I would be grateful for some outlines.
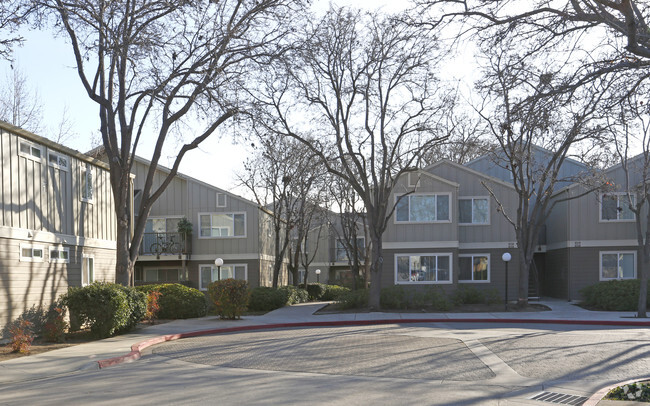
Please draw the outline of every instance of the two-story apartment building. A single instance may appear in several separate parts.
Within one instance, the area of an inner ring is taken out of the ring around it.
[[[270,213],[251,201],[183,174],[177,174],[161,196],[153,205],[148,219],[139,257],[135,267],[135,284],[165,282],[180,282],[205,291],[209,282],[220,279],[233,278],[247,280],[250,287],[271,286],[274,255]],[[136,207],[139,203],[139,194],[144,184],[150,163],[142,158],[136,158],[133,169],[134,179],[134,199]],[[193,232],[188,238],[178,233],[178,224],[184,217],[193,224]],[[154,189],[170,171],[158,165],[154,181]],[[287,272],[281,272],[281,283],[286,284]],[[224,262],[220,267],[214,264],[218,257]]]
[[[0,327],[34,305],[46,306],[66,292],[69,286],[80,286],[96,280],[114,280],[115,270],[116,224],[108,168],[104,163],[29,132],[0,121],[1,175],[2,205],[0,209],[0,243],[2,247],[0,258]]]

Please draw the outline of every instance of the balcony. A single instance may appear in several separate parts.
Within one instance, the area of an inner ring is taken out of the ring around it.
[[[168,233],[144,233],[143,239],[140,248],[139,255],[147,255],[154,256],[158,259],[172,259],[171,256],[177,256],[180,260],[184,254],[189,257],[191,253],[191,238],[187,239],[185,234],[181,234],[176,232],[172,232]]]

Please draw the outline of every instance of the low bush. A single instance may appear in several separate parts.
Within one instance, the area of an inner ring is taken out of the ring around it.
[[[208,285],[208,293],[214,304],[217,312],[222,319],[240,319],[242,314],[247,308],[250,293],[246,281],[229,278],[224,280],[216,281]]]
[[[501,302],[501,297],[496,289],[479,289],[473,286],[467,285],[460,285],[453,294],[452,300],[455,305],[472,304],[493,304]]]
[[[288,285],[290,286],[283,286],[278,289],[284,294],[286,299],[285,302],[286,305],[290,305],[307,302],[309,299],[309,295],[307,290],[303,289],[294,286]]]
[[[248,309],[252,311],[271,311],[285,306],[286,302],[286,293],[277,289],[269,287],[258,287],[250,290]]]
[[[325,285],[325,292],[322,294],[321,299],[323,301],[336,301],[340,295],[348,293],[351,291],[350,289],[342,286],[336,285]]]
[[[66,314],[65,307],[59,303],[54,303],[47,315],[46,321],[42,333],[44,340],[51,342],[65,342],[65,335],[69,325],[65,319]]]
[[[84,287],[72,287],[61,299],[70,312],[71,324],[71,329],[75,330],[84,325],[88,325],[93,336],[103,338],[112,336],[119,332],[127,331],[132,328],[144,317],[146,310],[146,295],[131,288],[116,284],[105,282],[96,282]]]
[[[24,321],[28,321],[30,324],[30,330],[37,335],[41,334],[47,320],[48,313],[43,306],[32,305],[29,309],[26,310],[11,322],[5,325],[2,331],[1,337],[10,337],[10,330],[13,325],[17,325]]]
[[[638,308],[638,302],[640,286],[640,280],[616,280],[601,282],[584,288],[580,291],[583,297],[583,304],[599,310],[610,311],[636,311]],[[650,288],[648,291],[649,295],[648,302],[650,305]]]
[[[326,285],[319,283],[311,283],[307,285],[306,289],[308,293],[310,302],[311,301],[317,301],[322,300],[323,295],[326,291]]]
[[[160,311],[160,306],[159,301],[162,294],[158,291],[154,290],[147,293],[147,308],[145,318],[149,323],[154,324],[156,319],[158,319],[158,315]]]
[[[33,325],[30,321],[24,320],[20,320],[11,325],[9,329],[10,341],[9,346],[11,347],[13,352],[18,352],[24,354],[29,353],[31,345],[34,339]]]
[[[153,291],[157,291],[161,293],[159,300],[160,310],[158,314],[158,319],[183,319],[207,316],[208,306],[208,301],[205,295],[197,289],[175,283],[173,284],[159,284],[138,286],[136,289],[142,292],[148,293]]]
[[[424,309],[422,308],[444,311],[451,309],[451,304],[444,292],[438,287],[427,287],[407,289],[399,285],[395,285],[381,289],[380,298],[380,304],[382,308],[399,310],[406,309]]]
[[[340,309],[344,310],[349,309],[354,309],[363,308],[368,306],[368,290],[364,289],[361,289],[353,291],[348,290],[348,291],[338,296],[336,302]]]

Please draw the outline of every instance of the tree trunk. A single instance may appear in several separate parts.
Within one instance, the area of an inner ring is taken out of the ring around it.
[[[128,216],[123,211],[118,209],[117,233],[116,268],[115,282],[122,285],[129,286],[132,284],[132,277],[134,269],[134,265],[135,261],[131,259],[130,250],[131,236],[130,229],[130,225],[128,221]]]
[[[377,238],[373,235],[372,240],[372,260],[370,268],[370,281],[369,302],[368,302],[370,309],[376,310],[380,309],[381,276],[382,266],[383,266],[382,247],[382,243],[381,238]]]
[[[527,256],[524,249],[520,249],[518,255],[519,253],[519,266],[520,268],[518,273],[519,277],[518,286],[518,292],[517,307],[523,307],[527,306],[528,302],[528,296],[529,278],[532,256],[530,257]]]
[[[647,241],[646,244],[642,247],[641,251],[642,259],[641,264],[641,268],[639,271],[639,278],[640,284],[637,317],[642,318],[647,318],[647,302],[648,280],[648,271],[650,268],[650,247]]]

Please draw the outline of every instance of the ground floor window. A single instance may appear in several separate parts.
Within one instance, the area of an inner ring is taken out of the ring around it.
[[[44,247],[40,245],[20,244],[20,262],[43,262],[44,258]]]
[[[155,283],[175,283],[186,280],[182,270],[177,268],[146,268],[144,269],[137,269],[135,275],[136,282]]]
[[[82,258],[82,273],[81,271],[82,281],[81,279],[82,286],[85,286],[91,284],[95,281],[94,270],[94,257],[89,255],[84,254]]]
[[[468,254],[459,256],[459,282],[490,282],[489,261],[489,254]]]
[[[230,278],[243,280],[247,280],[247,266],[244,264],[229,264],[223,265],[220,268],[214,265],[200,265],[200,290],[207,290],[208,286],[211,282]]]
[[[68,263],[69,261],[69,248],[65,247],[51,247],[49,248],[50,254],[50,261],[53,262],[59,262]]]
[[[451,253],[445,253],[443,254],[420,254],[416,255],[412,254],[397,254],[395,262],[396,270],[396,283],[402,284],[411,283],[417,284],[418,283],[452,283]]]
[[[600,252],[600,280],[626,279],[632,279],[636,278],[636,252],[632,251],[626,251],[622,252]]]

